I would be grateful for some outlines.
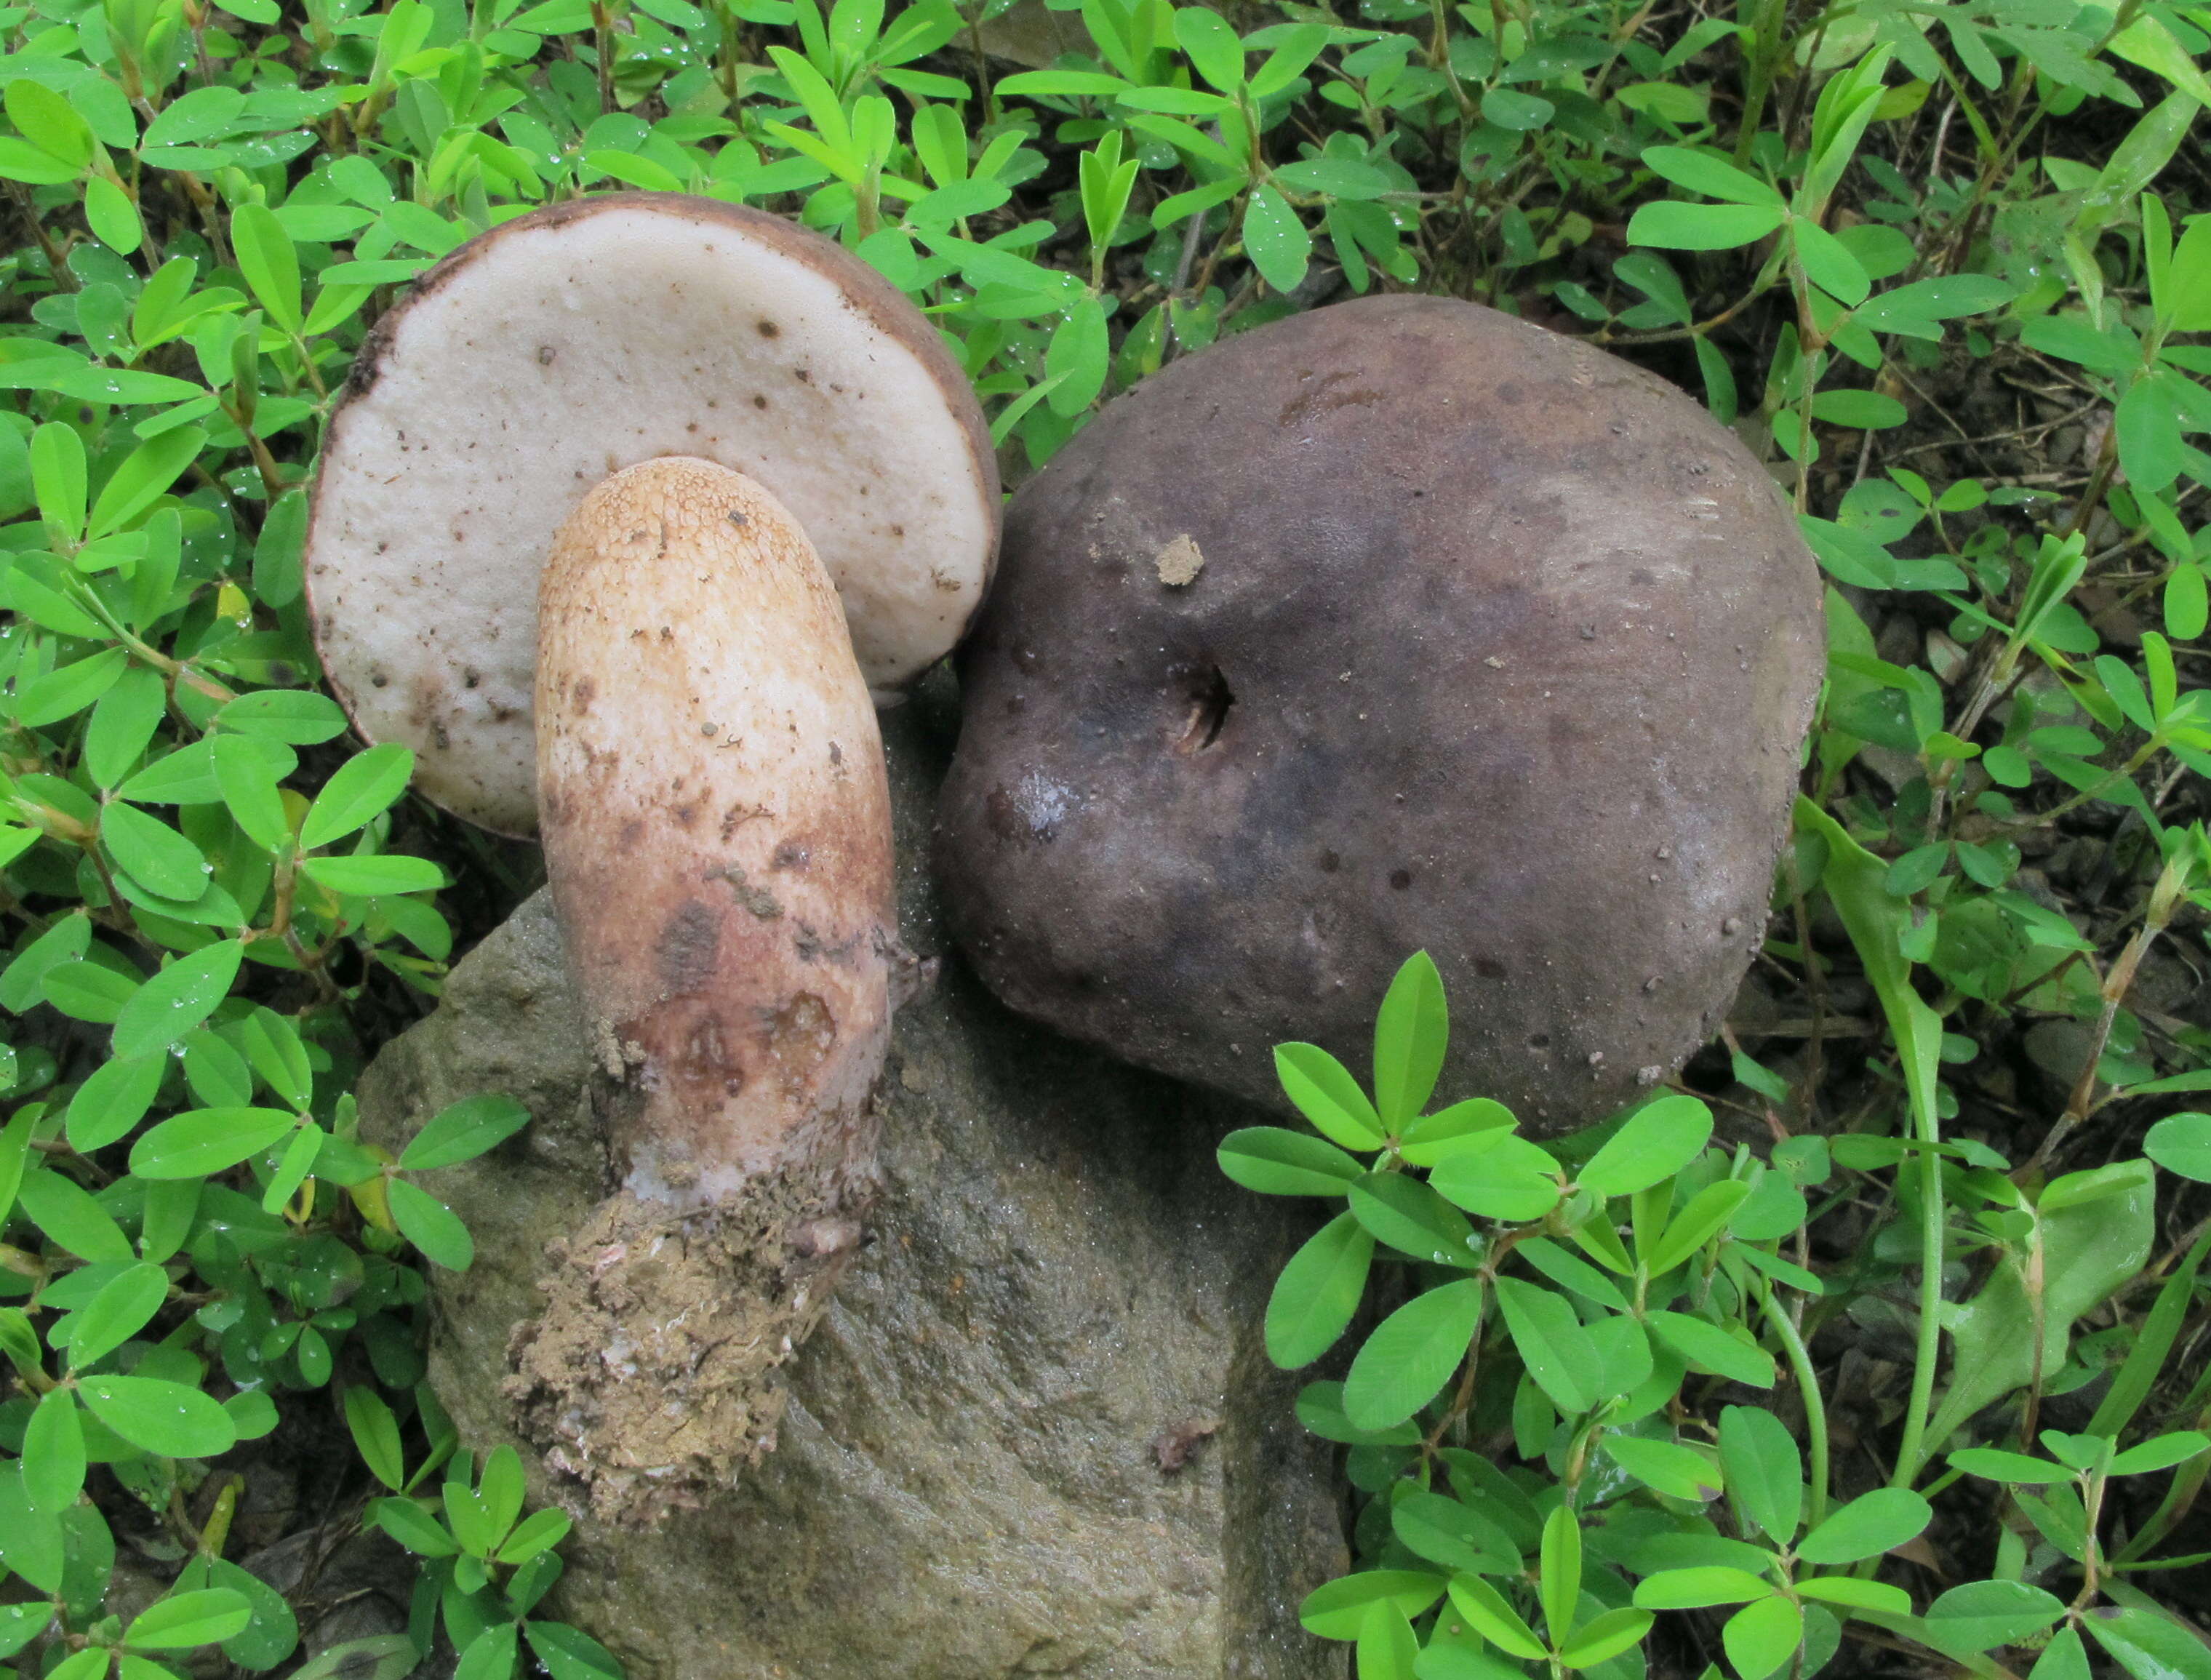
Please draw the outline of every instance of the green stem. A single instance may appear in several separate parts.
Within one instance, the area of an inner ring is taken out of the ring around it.
[[[1931,1146],[1939,1141],[1939,1125],[1930,1094],[1923,1103],[1914,1092],[1915,1120],[1921,1141],[1930,1146],[1921,1152],[1921,1271],[1918,1324],[1912,1385],[1892,1486],[1910,1489],[1921,1467],[1936,1373],[1939,1365],[1944,1248],[1943,1157]]]
[[[1762,1307],[1781,1342],[1803,1399],[1809,1460],[1810,1501],[1807,1528],[1816,1528],[1826,1515],[1830,1477],[1830,1446],[1823,1398],[1809,1352],[1793,1319],[1781,1305],[1771,1281],[1759,1276]]]

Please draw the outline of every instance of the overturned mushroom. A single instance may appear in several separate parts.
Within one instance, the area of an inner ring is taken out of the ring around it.
[[[307,564],[323,657],[364,735],[416,745],[426,792],[491,828],[540,834],[566,951],[601,1058],[610,1193],[580,1231],[551,1234],[545,1313],[515,1334],[510,1386],[522,1428],[606,1516],[633,1520],[696,1499],[771,1446],[784,1398],[776,1373],[811,1328],[860,1242],[877,1140],[870,1108],[899,973],[887,784],[869,687],[912,676],[952,645],[987,579],[995,535],[996,478],[973,397],[918,312],[839,248],[774,219],[707,201],[623,197],[538,212],[460,248],[377,331],[334,428],[318,484]]]
[[[330,683],[364,738],[413,746],[421,791],[456,813],[499,832],[528,835],[536,828],[530,713],[538,575],[555,530],[594,485],[622,466],[665,455],[700,456],[748,475],[791,509],[821,555],[845,603],[855,652],[869,685],[885,698],[943,655],[973,612],[990,576],[999,502],[995,462],[978,407],[936,330],[889,282],[834,243],[764,212],[681,195],[621,194],[561,204],[522,216],[462,246],[423,276],[406,303],[383,318],[358,356],[319,465],[306,567],[318,648]]]
[[[985,980],[1013,1007],[1147,1065],[1263,1101],[1280,1101],[1267,1052],[1275,1041],[1310,1038],[1355,1061],[1396,964],[1424,945],[1441,965],[1457,1017],[1445,1079],[1457,1094],[1502,1099],[1541,1133],[1595,1119],[1669,1072],[1710,1036],[1757,943],[1821,665],[1817,576],[1788,509],[1739,442],[1681,392],[1614,357],[1466,302],[1405,295],[1343,304],[1260,328],[1170,367],[1110,407],[1014,498],[996,592],[963,656],[963,733],[941,799],[938,858],[954,926]]]

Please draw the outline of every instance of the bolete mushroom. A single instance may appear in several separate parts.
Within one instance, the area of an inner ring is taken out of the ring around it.
[[[970,386],[936,330],[887,280],[833,242],[765,212],[681,194],[613,194],[532,211],[466,242],[425,274],[404,304],[382,318],[357,357],[319,465],[305,567],[318,648],[329,681],[364,739],[415,747],[419,790],[445,808],[499,833],[536,832],[531,711],[538,575],[557,527],[595,484],[627,464],[677,453],[713,460],[754,477],[795,514],[836,582],[866,681],[885,700],[942,656],[971,617],[990,578],[1000,508],[995,455]]]
[[[549,1234],[546,1310],[512,1344],[518,1425],[609,1518],[638,1520],[695,1500],[770,1446],[784,1399],[777,1371],[811,1329],[860,1242],[877,1140],[869,1102],[906,957],[896,939],[887,779],[869,689],[914,676],[954,641],[989,576],[996,532],[996,472],[973,395],[919,312],[841,248],[772,217],[706,200],[627,195],[530,214],[457,249],[373,334],[333,427],[318,481],[306,563],[319,646],[363,736],[415,745],[424,791],[489,828],[540,835],[568,961],[603,1064],[609,1195],[579,1231]]]
[[[1787,506],[1742,445],[1681,391],[1610,355],[1472,304],[1427,296],[1349,301],[1261,327],[1172,365],[1110,406],[1014,497],[995,591],[962,655],[963,732],[940,801],[938,860],[954,929],[987,983],[1013,1008],[1150,1067],[1279,1106],[1269,1047],[1312,1039],[1355,1065],[1391,973],[1418,947],[1434,954],[1455,1006],[1445,1089],[1504,1101],[1539,1135],[1596,1119],[1666,1075],[1711,1035],[1758,941],[1822,664],[1817,574]]]

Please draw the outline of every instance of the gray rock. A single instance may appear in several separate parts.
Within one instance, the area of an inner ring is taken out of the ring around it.
[[[1299,1680],[1344,1673],[1343,1651],[1299,1629],[1298,1600],[1346,1565],[1329,1449],[1303,1434],[1291,1411],[1299,1379],[1273,1371],[1261,1349],[1260,1319],[1271,1281],[1304,1230],[1293,1209],[1245,1194],[1219,1174],[1213,1144],[1248,1112],[1126,1068],[1008,1015],[950,955],[936,984],[900,1011],[883,1085],[885,1189],[865,1251],[818,1332],[796,1358],[778,1448],[724,1495],[642,1535],[579,1522],[554,1607],[616,1650],[639,1680],[967,1680],[1040,1672],[1104,1680]],[[544,1243],[576,1228],[606,1189],[603,1151],[589,1123],[587,1045],[542,893],[453,971],[439,1011],[383,1053],[361,1086],[365,1133],[396,1146],[447,1102],[479,1091],[507,1091],[530,1105],[536,1123],[488,1158],[439,1173],[430,1186],[467,1220],[478,1251],[468,1274],[439,1273],[432,1380],[472,1446],[513,1439],[504,1383],[511,1331],[534,1314]],[[906,941],[924,955],[948,950],[924,866],[928,817],[948,746],[941,692],[887,718]],[[536,1498],[563,1492],[527,1451]]]

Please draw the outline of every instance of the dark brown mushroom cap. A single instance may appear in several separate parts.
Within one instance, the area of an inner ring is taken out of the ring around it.
[[[560,204],[524,215],[457,247],[377,325],[357,359],[319,465],[304,565],[318,646],[333,688],[365,738],[413,746],[421,791],[458,814],[503,833],[536,828],[531,707],[538,575],[555,530],[594,485],[626,465],[674,455],[708,458],[760,482],[797,516],[839,589],[863,676],[882,695],[939,659],[962,632],[991,574],[1000,498],[994,453],[972,391],[933,324],[880,274],[831,240],[762,211],[685,195],[624,193]]]
[[[1711,1035],[1757,943],[1823,661],[1817,573],[1783,498],[1736,439],[1673,386],[1602,352],[1467,302],[1406,295],[1342,304],[1260,328],[1170,367],[1110,407],[1013,499],[997,583],[962,657],[964,727],[940,807],[938,856],[955,928],[985,980],[1013,1007],[1142,1064],[1279,1105],[1269,1046],[1315,1040],[1366,1074],[1374,1012],[1399,962],[1424,946],[1441,967],[1455,1018],[1442,1094],[1502,1100],[1540,1133],[1595,1119],[1669,1072]]]

